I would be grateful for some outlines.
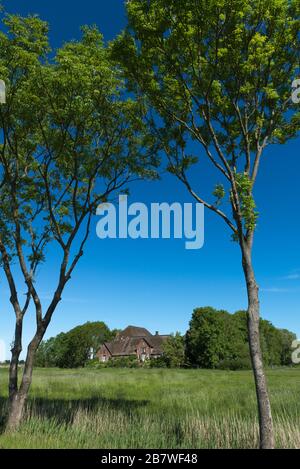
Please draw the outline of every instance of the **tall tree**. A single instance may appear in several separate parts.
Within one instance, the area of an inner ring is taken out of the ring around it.
[[[250,359],[247,328],[247,313],[244,311],[239,311],[234,314],[231,314],[225,311],[219,311],[209,307],[202,307],[194,310],[186,336],[186,352],[187,362],[192,366],[206,368],[241,369],[250,369]],[[263,362],[268,366],[284,366],[292,364],[291,357],[291,345],[296,336],[290,331],[277,329],[273,324],[266,320],[260,319],[260,338],[262,348]]]
[[[83,252],[90,232],[92,217],[100,203],[105,203],[122,190],[126,190],[128,183],[133,179],[153,175],[148,165],[154,161],[148,150],[144,150],[143,129],[136,103],[125,98],[121,82],[104,46],[101,35],[96,28],[83,28],[82,40],[65,44],[50,61],[48,38],[48,25],[36,17],[4,16],[4,32],[0,32],[0,76],[5,80],[7,91],[6,104],[0,107],[0,125],[2,129],[2,139],[0,147],[1,200],[0,213],[0,244],[1,262],[10,290],[10,299],[15,315],[15,331],[9,375],[9,413],[7,425],[8,430],[17,428],[21,420],[32,379],[34,357],[65,289]],[[48,305],[43,305],[38,280],[37,269],[50,255],[57,264],[57,278],[51,279],[55,283],[54,292]],[[24,318],[32,302],[35,312],[34,333],[27,350],[23,374],[20,380],[18,365],[22,347],[22,333]],[[21,276],[26,284],[25,301],[22,305],[18,280]],[[51,253],[48,248],[50,243],[54,245]]]
[[[76,327],[66,333],[61,333],[55,337],[41,343],[36,354],[35,366],[51,366],[63,368],[71,368],[84,367],[90,359],[97,351],[104,342],[112,340],[114,336],[114,332],[109,330],[104,322],[89,322]]]
[[[168,168],[186,187],[192,197],[221,218],[231,230],[234,239],[239,243],[248,295],[248,334],[258,402],[260,429],[260,447],[274,448],[274,440],[272,416],[259,338],[259,291],[252,263],[252,249],[258,214],[253,193],[261,161],[267,147],[273,144],[281,144],[296,136],[299,126],[299,115],[291,99],[291,85],[299,66],[299,0],[128,0],[127,7],[129,22],[128,29],[118,38],[113,47],[113,53],[124,69],[130,91],[135,92],[139,101],[150,108],[147,118],[150,132],[158,138],[168,158]],[[203,192],[200,178],[204,157],[216,172],[212,196]],[[196,165],[199,160],[199,173]]]
[[[219,368],[222,361],[246,358],[243,355],[246,342],[245,337],[240,333],[238,317],[231,315],[225,311],[218,311],[211,307],[202,307],[194,310],[189,329],[186,335],[186,351],[188,360],[191,365],[204,368]]]
[[[185,366],[185,348],[184,343],[185,337],[178,332],[174,333],[163,343],[163,358],[167,366],[171,368],[179,368]]]

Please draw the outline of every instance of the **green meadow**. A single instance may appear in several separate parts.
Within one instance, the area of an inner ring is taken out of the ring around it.
[[[255,391],[251,373],[246,371],[181,370],[163,369],[124,369],[78,370],[36,369],[24,421],[18,432],[9,434],[2,432],[0,436],[0,448],[171,448],[254,448],[258,446],[258,434]],[[267,371],[274,416],[277,447],[300,448],[300,369],[286,368]],[[2,430],[7,400],[7,369],[0,369],[0,405]]]

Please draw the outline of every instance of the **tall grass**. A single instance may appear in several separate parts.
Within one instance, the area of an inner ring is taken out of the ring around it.
[[[199,370],[148,370],[138,369],[68,370],[40,370],[35,370],[34,381],[23,424],[18,432],[0,435],[0,448],[253,448],[258,446],[258,431],[255,392],[251,372],[234,372]],[[300,369],[281,369],[268,372],[275,426],[277,447],[300,448],[300,418],[299,407]],[[0,370],[0,410],[3,418],[6,406],[7,370]]]

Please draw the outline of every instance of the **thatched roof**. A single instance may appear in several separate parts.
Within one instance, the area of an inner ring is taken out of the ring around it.
[[[108,350],[112,356],[122,356],[135,355],[137,347],[141,340],[144,340],[152,350],[152,355],[159,355],[163,353],[163,343],[170,336],[164,335],[158,335],[160,334],[152,335],[147,329],[140,327],[133,326],[129,326],[119,333],[113,341],[105,343],[104,345]]]

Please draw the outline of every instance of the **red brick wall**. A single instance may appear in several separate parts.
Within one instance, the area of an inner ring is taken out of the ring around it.
[[[149,358],[151,355],[151,351],[153,350],[149,346],[145,340],[141,339],[137,346],[137,355],[141,360],[142,355],[145,355],[145,358]]]
[[[107,348],[103,345],[98,351],[96,354],[96,357],[102,362],[106,361],[110,359],[111,355]]]

